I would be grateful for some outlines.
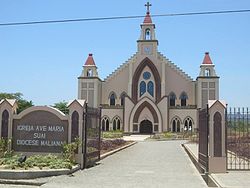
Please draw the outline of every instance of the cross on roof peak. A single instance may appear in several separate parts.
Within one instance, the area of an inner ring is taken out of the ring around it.
[[[150,13],[150,6],[152,6],[152,3],[151,5],[148,1],[145,5],[147,8],[147,13]]]

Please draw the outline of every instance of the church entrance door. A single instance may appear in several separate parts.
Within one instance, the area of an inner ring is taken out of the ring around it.
[[[143,134],[152,134],[153,133],[153,129],[152,122],[148,120],[143,120],[140,124],[140,133]]]

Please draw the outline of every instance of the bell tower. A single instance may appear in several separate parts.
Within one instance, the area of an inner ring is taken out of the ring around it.
[[[216,73],[215,68],[215,66],[212,61],[210,57],[209,52],[206,52],[202,63],[200,66],[200,73],[198,77],[197,78],[197,107],[200,108],[204,108],[208,102],[208,100],[219,100],[219,78]]]
[[[98,77],[97,67],[96,66],[93,58],[93,54],[90,53],[84,65],[83,64],[83,69],[82,76],[87,77]]]
[[[83,69],[82,73],[78,79],[78,99],[80,99],[87,100],[88,106],[95,107],[99,107],[101,100],[101,81],[99,77],[98,76],[97,67],[93,58],[93,54],[90,53],[84,65],[83,64]]]
[[[141,25],[141,32],[139,40],[137,41],[138,45],[138,52],[142,55],[156,55],[157,51],[158,44],[158,40],[156,40],[155,33],[155,24],[153,24],[150,14],[150,9],[149,11],[150,6],[153,6],[148,2],[144,5],[148,8],[147,9],[146,15],[142,24]]]

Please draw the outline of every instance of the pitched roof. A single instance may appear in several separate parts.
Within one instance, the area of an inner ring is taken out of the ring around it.
[[[209,52],[205,52],[205,56],[203,60],[203,63],[201,64],[213,64],[209,55]]]
[[[1,105],[4,101],[6,101],[13,107],[16,102],[17,102],[16,99],[2,99],[0,102]]]
[[[222,100],[208,100],[208,107],[210,108],[217,102],[219,102],[225,109],[227,106],[227,105],[226,101]]]
[[[145,16],[143,24],[152,24],[152,20],[149,12],[147,12],[146,16]]]
[[[93,54],[90,53],[84,65],[87,66],[85,65],[90,66],[96,66],[93,58]]]
[[[84,107],[84,106],[86,102],[86,100],[76,99],[74,100],[69,101],[68,105],[67,103],[67,107],[68,107],[75,102],[77,102],[80,106]]]

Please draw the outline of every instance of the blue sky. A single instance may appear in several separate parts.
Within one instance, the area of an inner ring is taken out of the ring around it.
[[[98,67],[99,75],[103,79],[136,52],[136,42],[140,34],[140,25],[144,19],[133,19],[131,20],[101,21],[58,24],[52,24],[0,27],[0,63],[1,67],[0,82],[0,92],[22,92],[25,99],[31,100],[37,105],[50,105],[56,102],[77,98],[77,78],[81,73],[83,65],[89,53],[93,53],[95,61]],[[195,80],[199,72],[199,68],[204,56],[204,52],[209,51],[216,68],[217,73],[220,77],[220,98],[227,101],[230,106],[250,107],[250,78],[249,74],[250,62],[250,13],[241,13],[237,14],[192,16],[182,17],[170,17],[152,18],[156,26],[156,35],[159,42],[159,51],[165,55],[174,63],[180,67]],[[67,0],[16,0],[8,1],[0,0],[0,23],[66,19],[98,17],[138,15],[144,15],[146,11],[144,6],[146,0],[133,0],[119,1],[115,0],[99,1],[95,0],[89,1],[75,0],[71,1]],[[250,9],[250,0],[190,0],[160,1],[152,0],[151,14],[158,14],[192,12],[225,10]]]

